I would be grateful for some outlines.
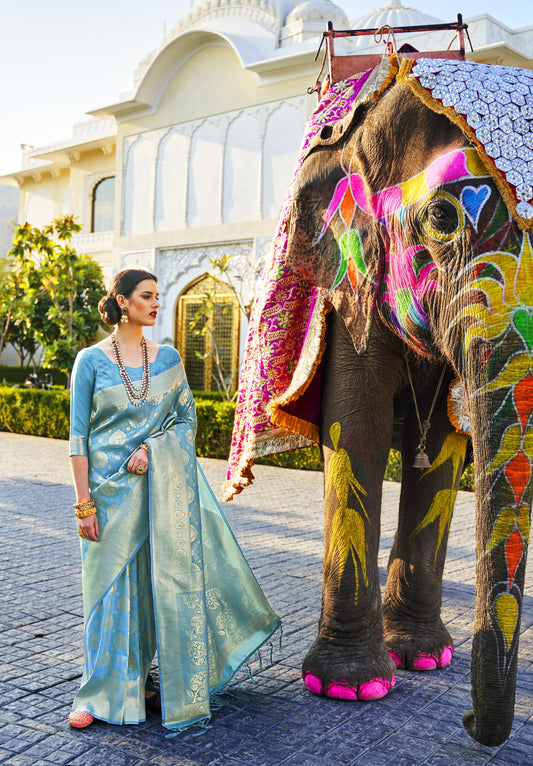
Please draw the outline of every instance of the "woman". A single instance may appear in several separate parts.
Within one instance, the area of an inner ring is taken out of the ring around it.
[[[195,407],[178,351],[143,338],[143,326],[155,326],[159,304],[156,277],[142,269],[120,271],[99,307],[103,320],[116,328],[108,338],[78,354],[72,374],[70,458],[76,494],[76,512],[82,557],[85,630],[83,678],[69,718],[70,726],[83,729],[96,718],[115,724],[136,723],[145,719],[145,700],[158,704],[148,673],[154,654],[158,655],[163,726],[179,731],[195,723],[206,723],[210,716],[209,696],[228,682],[240,665],[270,637],[281,623],[267,603],[232,534],[196,460],[194,444],[196,426]]]

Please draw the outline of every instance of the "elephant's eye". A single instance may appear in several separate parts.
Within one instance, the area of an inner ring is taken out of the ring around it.
[[[426,230],[432,238],[446,242],[450,241],[462,231],[464,226],[464,216],[460,204],[456,198],[443,192],[429,197],[424,204],[420,212],[422,222]]]

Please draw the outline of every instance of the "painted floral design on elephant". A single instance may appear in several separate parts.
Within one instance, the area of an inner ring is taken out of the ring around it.
[[[382,224],[387,242],[385,273],[379,299],[382,306],[387,307],[392,323],[401,336],[415,341],[416,345],[421,346],[408,327],[408,316],[418,327],[428,328],[428,317],[423,305],[428,292],[438,290],[435,265],[422,244],[405,245],[404,226],[406,211],[411,204],[422,202],[425,207],[436,194],[448,198],[457,209],[459,225],[456,230],[446,235],[425,226],[429,236],[440,241],[449,241],[462,233],[466,219],[477,228],[481,213],[490,196],[491,188],[485,184],[479,187],[465,186],[458,199],[442,190],[443,184],[485,177],[489,175],[475,150],[468,148],[446,152],[431,163],[425,170],[403,182],[381,190],[369,195],[359,174],[347,173],[337,184],[325,214],[323,227],[317,242],[322,238],[336,215],[337,256],[338,266],[330,291],[336,290],[347,276],[354,293],[358,298],[360,284],[371,277],[360,234],[357,230],[356,212],[359,210]]]
[[[340,422],[334,422],[329,430],[333,448],[333,454],[329,460],[325,480],[325,497],[328,498],[331,492],[335,493],[338,504],[333,515],[330,540],[324,563],[327,581],[333,575],[335,559],[338,566],[338,584],[339,588],[348,557],[352,557],[356,581],[355,594],[355,602],[357,603],[359,587],[359,576],[358,561],[361,568],[365,586],[369,585],[367,575],[366,556],[365,521],[369,521],[362,498],[368,494],[354,475],[349,456],[345,449],[339,447],[341,432]],[[359,510],[348,507],[349,491],[353,493],[359,505]]]
[[[510,503],[500,511],[493,523],[491,534],[485,549],[485,556],[503,545],[503,554],[507,569],[507,579],[494,586],[492,596],[493,627],[500,647],[500,674],[503,681],[516,649],[520,617],[520,590],[514,578],[527,549],[529,539],[533,450],[533,425],[530,421],[533,408],[533,254],[529,234],[523,233],[520,253],[498,252],[481,255],[465,267],[465,274],[470,277],[469,282],[457,296],[456,302],[464,307],[458,311],[454,323],[469,322],[464,341],[464,355],[475,341],[480,339],[492,343],[490,372],[490,381],[481,385],[476,395],[499,391],[505,394],[497,415],[505,425],[496,453],[485,470],[486,474],[494,474],[493,485],[499,480],[507,481],[510,493]],[[522,348],[509,358],[505,351],[508,339],[520,340]],[[503,366],[497,367],[502,349]],[[484,296],[483,302],[478,301],[480,294]]]
[[[411,533],[411,537],[414,537],[431,524],[438,520],[439,524],[439,530],[434,559],[436,567],[438,552],[450,526],[461,473],[465,458],[467,442],[467,436],[456,432],[451,432],[446,438],[437,457],[432,463],[431,467],[424,471],[418,482],[423,480],[436,470],[451,463],[451,477],[450,488],[441,490],[436,493],[426,514],[423,519]]]

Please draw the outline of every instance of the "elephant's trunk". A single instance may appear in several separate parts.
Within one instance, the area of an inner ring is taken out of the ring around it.
[[[516,683],[517,660],[529,527],[529,509],[531,505],[531,471],[532,439],[528,427],[533,401],[533,378],[529,372],[529,362],[511,375],[509,369],[517,358],[516,351],[504,365],[504,373],[489,374],[483,384],[470,392],[470,410],[476,479],[476,610],[471,669],[473,709],[465,714],[463,722],[469,734],[480,743],[491,746],[500,745],[509,735],[513,720]]]

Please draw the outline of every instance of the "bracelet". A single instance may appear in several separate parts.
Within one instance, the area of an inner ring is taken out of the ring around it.
[[[89,500],[78,503],[74,503],[73,506],[76,510],[85,510],[85,509],[90,507],[94,507],[94,501],[91,497]]]
[[[74,504],[75,514],[76,518],[84,518],[88,516],[96,514],[96,507],[93,499],[91,498],[87,501]]]
[[[139,449],[140,449],[144,450],[148,455],[150,451],[149,445],[144,442],[139,445]]]
[[[93,503],[93,506],[85,509],[77,509],[75,510],[75,514],[76,518],[84,518],[93,515],[97,512],[96,508]]]

